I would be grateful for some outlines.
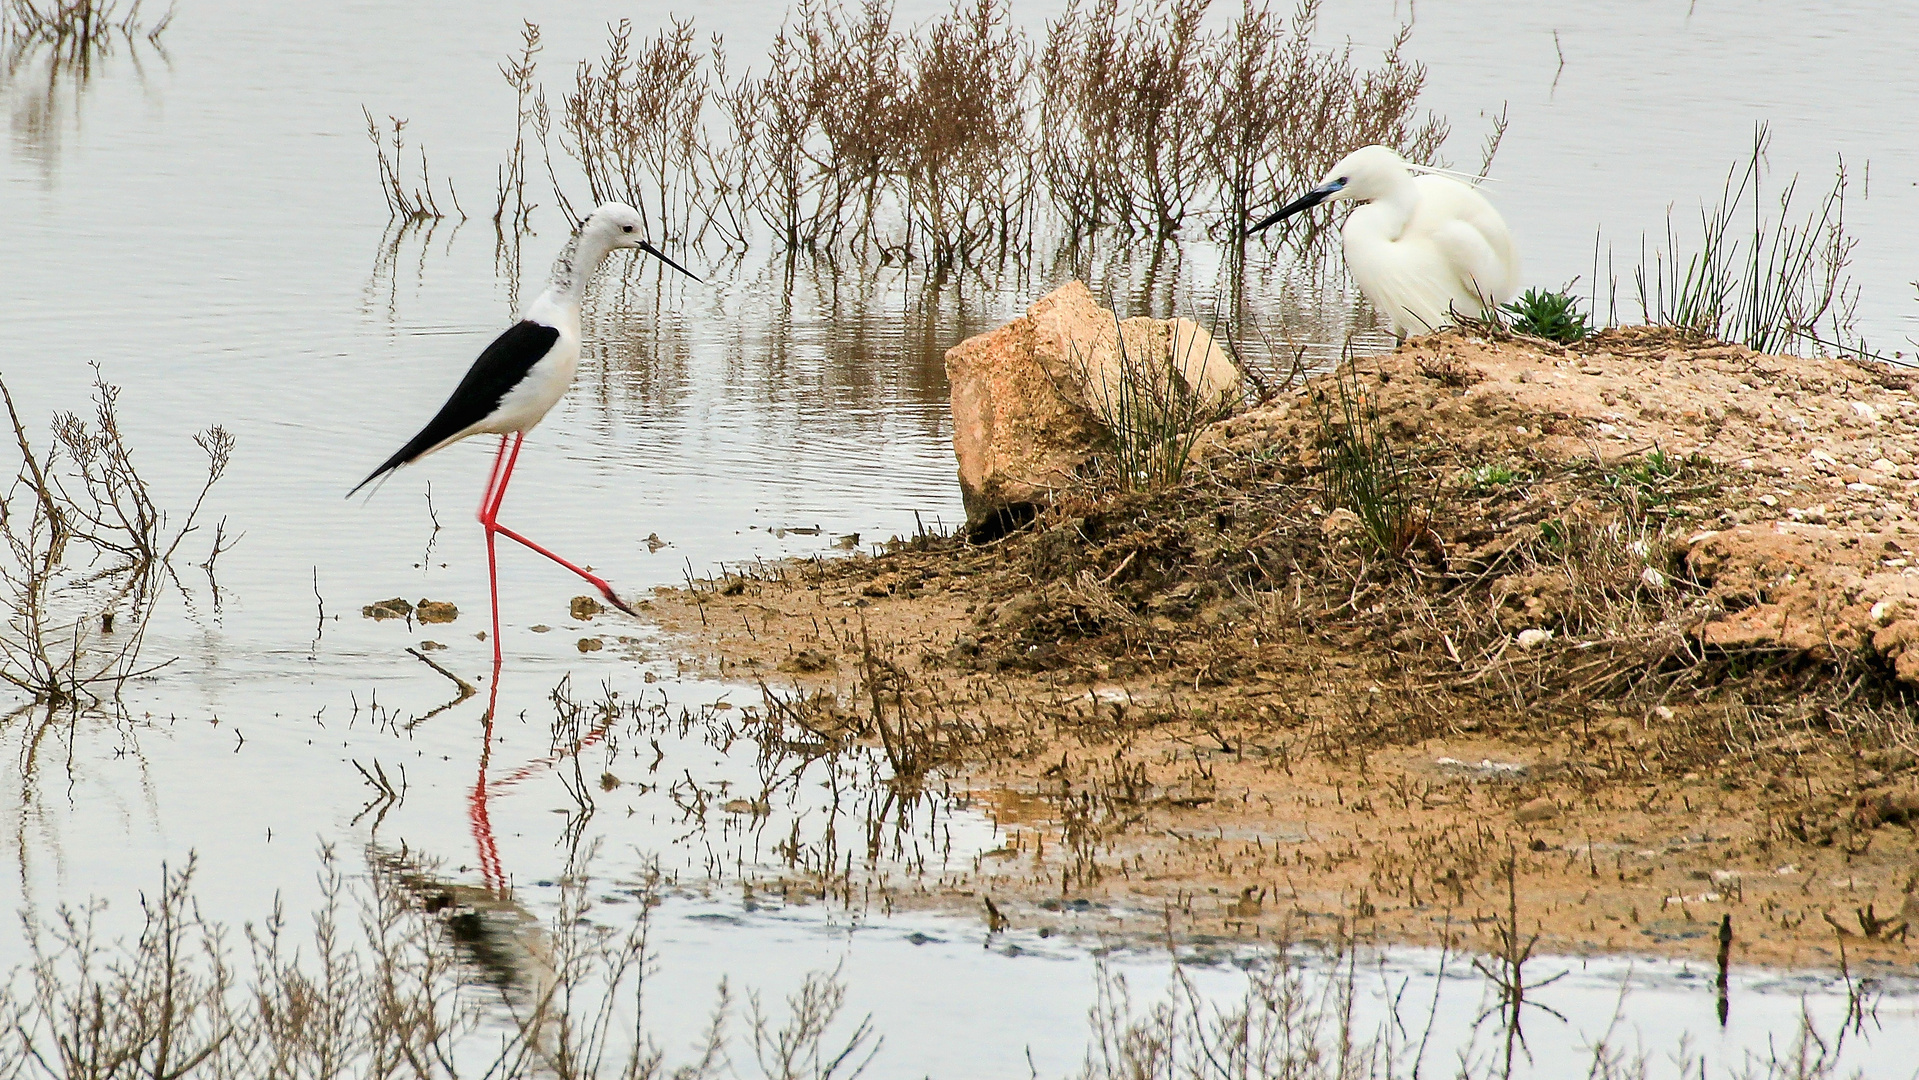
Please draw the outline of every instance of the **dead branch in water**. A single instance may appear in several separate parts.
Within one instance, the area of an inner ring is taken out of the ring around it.
[[[20,461],[13,481],[0,500],[0,537],[6,548],[0,576],[10,614],[0,634],[0,678],[42,703],[58,705],[113,698],[126,681],[158,666],[138,667],[137,656],[158,597],[165,583],[179,584],[171,562],[188,535],[194,532],[208,493],[230,464],[234,440],[218,425],[194,436],[207,458],[206,474],[191,505],[173,524],[135,465],[133,452],[121,432],[117,410],[120,389],[106,382],[96,367],[94,412],[90,421],[72,412],[53,418],[54,443],[45,450],[35,449],[4,380],[0,384]],[[206,567],[230,544],[218,536]]]

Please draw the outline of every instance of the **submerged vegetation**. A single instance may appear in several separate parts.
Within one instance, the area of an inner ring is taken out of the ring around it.
[[[1015,27],[1007,0],[964,0],[924,27],[901,28],[886,0],[807,0],[784,23],[764,63],[736,71],[717,35],[703,47],[691,20],[677,20],[648,38],[624,20],[613,28],[604,56],[579,63],[571,85],[552,101],[538,75],[539,27],[527,23],[520,49],[501,68],[518,101],[514,143],[500,175],[495,220],[524,224],[533,206],[528,177],[543,171],[561,211],[576,222],[590,203],[616,198],[640,208],[657,240],[742,249],[760,229],[775,249],[952,262],[1027,250],[1041,225],[1059,225],[1071,240],[1104,231],[1158,240],[1202,231],[1237,243],[1238,224],[1265,199],[1315,178],[1350,145],[1385,142],[1413,160],[1432,160],[1449,131],[1442,118],[1417,115],[1426,69],[1404,56],[1402,30],[1373,67],[1314,43],[1319,2],[1304,0],[1287,17],[1249,1],[1217,32],[1201,26],[1208,0],[1075,1],[1034,41]]]
[[[114,36],[129,42],[137,36],[156,46],[175,16],[172,6],[156,18],[149,18],[140,0],[123,5],[119,0],[0,0],[0,45],[17,51],[9,60],[18,60],[17,50],[38,46],[49,47],[70,63],[82,63],[112,46]]]
[[[317,876],[321,901],[304,931],[279,907],[236,932],[202,914],[194,889],[195,864],[163,869],[159,889],[141,899],[137,933],[113,940],[100,930],[105,903],[61,909],[50,926],[30,933],[31,960],[0,993],[0,1075],[68,1080],[290,1076],[551,1078],[849,1080],[886,1067],[885,1033],[846,1012],[846,986],[835,973],[812,973],[776,1003],[752,989],[741,999],[722,978],[705,1028],[663,1035],[680,1053],[671,1056],[645,1010],[649,982],[659,973],[649,933],[664,892],[655,878],[615,888],[634,915],[610,922],[585,865],[573,867],[551,919],[534,923],[511,898],[452,887],[412,857],[370,846],[365,877],[348,874],[333,851],[323,851]],[[1082,1080],[1334,1080],[1394,1080],[1443,1060],[1435,1036],[1442,997],[1463,992],[1444,976],[1456,959],[1442,952],[1429,1001],[1394,990],[1378,1020],[1363,1019],[1355,1004],[1389,979],[1362,942],[1346,934],[1311,946],[1282,941],[1240,957],[1245,987],[1232,996],[1203,994],[1175,951],[1170,985],[1156,1000],[1136,997],[1123,970],[1103,961],[1089,1013]],[[1629,1043],[1614,1024],[1594,1044],[1567,1055],[1601,1080],[1633,1080],[1668,1075],[1810,1080],[1836,1076],[1855,1023],[1826,1031],[1807,1016],[1764,1057],[1716,1064],[1683,1046],[1670,1058]],[[1513,1076],[1533,1055],[1497,998],[1480,1016],[1447,1072],[1464,1080]],[[1519,958],[1510,977],[1523,980],[1528,958]]]
[[[127,680],[145,672],[138,659],[146,627],[165,586],[180,584],[175,558],[183,542],[196,531],[207,494],[228,468],[234,444],[231,435],[217,425],[193,437],[206,459],[204,479],[184,513],[168,514],[138,470],[118,420],[119,388],[106,382],[96,369],[92,421],[70,412],[54,416],[52,442],[36,447],[5,384],[0,382],[17,459],[14,476],[0,500],[0,537],[6,544],[0,574],[9,616],[0,631],[0,678],[44,705],[76,705],[114,699]],[[211,580],[217,558],[231,544],[221,522],[202,567]]]
[[[80,92],[110,60],[125,54],[138,66],[143,53],[165,59],[164,37],[175,15],[171,4],[157,16],[139,0],[124,4],[119,0],[0,0],[0,88],[14,98],[10,119],[16,135],[25,147],[43,153],[58,142],[71,120],[67,113],[80,107]]]
[[[658,890],[646,881],[621,892],[640,912],[625,929],[606,926],[581,884],[569,885],[537,949],[518,944],[491,920],[511,902],[459,894],[407,855],[368,849],[369,876],[351,879],[330,851],[323,853],[319,879],[322,902],[307,933],[296,931],[279,907],[238,935],[203,916],[193,893],[194,865],[164,870],[160,889],[142,899],[140,931],[130,940],[107,941],[97,928],[103,905],[61,909],[49,928],[30,927],[31,962],[0,994],[0,1075],[95,1080],[123,1077],[435,1077],[698,1078],[739,1075],[727,1053],[735,1041],[729,1027],[746,1014],[744,1045],[768,1079],[856,1077],[879,1044],[866,1023],[842,1024],[843,990],[832,978],[811,977],[786,1001],[785,1017],[752,994],[740,1009],[722,981],[708,1030],[700,1034],[694,1059],[671,1069],[639,1014],[651,960],[646,935]]]

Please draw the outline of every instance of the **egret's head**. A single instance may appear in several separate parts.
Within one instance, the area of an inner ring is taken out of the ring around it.
[[[1256,233],[1289,216],[1327,201],[1347,200],[1361,202],[1383,197],[1410,175],[1405,162],[1393,149],[1379,145],[1369,145],[1349,153],[1332,168],[1320,184],[1249,229],[1249,233]]]
[[[625,203],[609,202],[598,206],[581,226],[581,237],[593,236],[604,241],[611,250],[632,249],[646,252],[689,277],[700,280],[659,250],[646,239],[643,219],[637,210]]]

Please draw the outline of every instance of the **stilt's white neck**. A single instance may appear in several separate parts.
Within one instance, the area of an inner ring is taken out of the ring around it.
[[[577,309],[583,303],[585,288],[613,247],[612,243],[596,229],[585,227],[572,237],[554,262],[544,298],[554,303],[569,305]]]

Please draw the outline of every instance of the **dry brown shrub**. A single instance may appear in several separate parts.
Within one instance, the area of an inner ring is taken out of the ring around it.
[[[922,28],[901,29],[885,0],[802,0],[781,28],[763,67],[730,76],[720,38],[698,50],[692,21],[677,20],[646,42],[635,42],[630,22],[615,27],[603,57],[580,64],[562,110],[562,148],[582,174],[591,200],[619,198],[641,208],[661,238],[697,245],[711,235],[730,248],[746,246],[750,221],[766,226],[780,249],[830,252],[850,246],[950,264],[1026,248],[1038,229],[1058,224],[1070,243],[1107,229],[1167,239],[1201,218],[1214,233],[1231,237],[1262,202],[1317,179],[1342,154],[1369,141],[1390,144],[1413,160],[1431,160],[1448,131],[1442,119],[1416,117],[1425,68],[1404,58],[1405,29],[1373,68],[1356,63],[1351,47],[1330,51],[1315,44],[1318,0],[1304,0],[1287,18],[1246,0],[1235,20],[1216,33],[1203,28],[1210,0],[1150,0],[1125,8],[1116,0],[1073,0],[1035,46],[1016,28],[1008,0],[963,0]],[[520,100],[515,145],[500,188],[523,207],[527,128],[544,137],[543,95],[531,72],[535,26],[503,70]],[[578,214],[548,162],[558,203],[574,219]]]

